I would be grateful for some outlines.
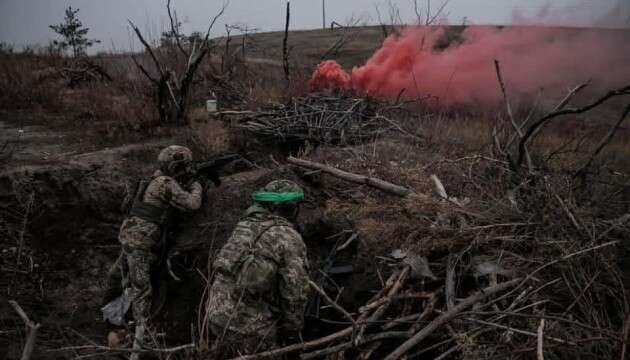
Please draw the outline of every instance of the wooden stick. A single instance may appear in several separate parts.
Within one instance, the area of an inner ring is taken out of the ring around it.
[[[445,283],[445,294],[447,307],[448,311],[455,307],[456,278],[456,268],[458,260],[454,254],[449,254],[447,262],[446,276]]]
[[[580,108],[571,108],[555,111],[544,116],[531,125],[524,134],[520,141],[518,146],[519,150],[518,157],[516,164],[519,167],[522,163],[525,149],[527,144],[533,139],[533,135],[537,134],[537,130],[543,125],[560,116],[585,113],[606,102],[611,99],[619,96],[630,95],[630,85],[618,89],[612,90],[607,93],[600,98],[585,106]]]
[[[302,360],[306,360],[315,358],[335,353],[351,348],[355,346],[352,341],[350,341],[331,347],[329,347],[309,353],[301,355],[300,357]],[[404,339],[409,337],[408,332],[385,332],[367,336],[363,339],[361,341],[358,345],[360,345],[379,340],[393,338],[400,338]]]
[[[448,322],[461,312],[471,306],[495,294],[510,288],[516,285],[522,281],[521,277],[485,289],[474,294],[465,299],[450,310],[442,314],[425,327],[411,338],[405,342],[386,357],[385,360],[391,360],[398,359],[440,327]]]
[[[544,338],[544,333],[545,319],[541,319],[539,325],[537,333],[537,359],[540,360],[544,360],[543,346]]]
[[[393,298],[403,286],[412,268],[408,265],[404,267],[393,286],[389,290],[385,298],[385,302],[369,317],[368,323],[377,321],[382,317],[387,310],[392,301]],[[368,326],[362,325],[355,339],[355,344],[357,345],[361,342],[363,334]]]
[[[319,287],[313,282],[309,280],[309,285],[317,292],[323,297],[326,302],[338,311],[347,319],[352,323],[353,328],[356,328],[356,322],[350,313],[349,313],[335,301],[328,296],[324,290]]]
[[[290,353],[300,351],[304,351],[319,347],[328,343],[352,334],[354,329],[351,326],[337,332],[318,339],[307,342],[291,345],[281,348],[250,355],[237,357],[230,360],[255,360],[273,357],[278,357]],[[396,277],[397,273],[394,273],[387,281],[384,288],[371,298],[368,302],[372,302],[382,297],[385,292],[392,286]],[[356,321],[356,322],[360,324],[367,318],[368,313],[360,315]]]
[[[177,352],[189,349],[193,349],[197,346],[194,344],[187,344],[169,348],[162,348],[164,349],[156,348],[114,348],[105,346],[93,345],[86,345],[66,347],[53,350],[52,351],[56,352],[74,350],[99,350],[107,352],[134,353],[164,353],[168,354]]]
[[[24,311],[17,302],[13,300],[9,300],[9,303],[27,327],[28,331],[26,342],[22,353],[21,360],[29,360],[34,350],[37,332],[41,325],[38,323],[32,322]]]
[[[397,196],[404,197],[412,194],[412,190],[402,186],[390,183],[380,179],[365,176],[344,171],[324,164],[292,157],[288,157],[287,161],[292,164],[315,170],[321,170],[321,171],[350,182],[367,185]]]
[[[283,55],[283,68],[285,76],[286,81],[288,82],[290,78],[289,59],[288,38],[289,34],[290,18],[290,2],[291,1],[287,0],[286,7],[286,18],[284,35],[283,40],[283,45],[282,49]]]
[[[507,113],[511,123],[519,138],[522,139],[523,137],[523,133],[520,125],[517,124],[515,119],[513,113],[507,92],[503,79],[501,71],[499,62],[498,60],[494,60],[497,76],[503,96],[506,108]],[[527,163],[529,171],[532,172],[533,170],[533,164],[528,150],[525,146],[524,150]],[[506,146],[506,151],[509,152],[509,150]],[[519,169],[514,169],[516,172]]]
[[[613,138],[616,133],[623,122],[630,113],[630,105],[627,105],[618,121],[614,125],[609,131],[605,137],[601,140],[596,149],[589,157],[585,164],[575,173],[575,176],[586,173],[597,155],[602,151],[604,147],[608,145]]]
[[[530,331],[523,330],[509,326],[494,323],[481,320],[474,318],[465,318],[465,320],[477,323],[488,326],[490,326],[502,329],[532,337],[538,337],[538,334]],[[567,341],[559,338],[553,337],[548,337],[547,335],[546,339],[562,344],[575,346],[576,344],[575,342]]]
[[[443,199],[448,200],[449,198],[444,186],[440,179],[434,174],[430,175],[430,180],[433,182],[435,191],[437,196]]]
[[[256,354],[236,357],[230,360],[256,360],[260,359],[278,357],[282,355],[298,351],[303,351],[315,348],[344,337],[352,333],[352,326],[327,336],[307,342],[290,345],[282,348],[267,351]]]
[[[423,311],[408,331],[410,335],[415,334],[421,327],[423,322],[434,312],[436,303],[437,303],[438,297],[442,290],[438,290],[425,306]]]

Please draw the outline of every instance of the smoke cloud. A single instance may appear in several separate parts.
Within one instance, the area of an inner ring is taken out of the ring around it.
[[[390,36],[365,64],[354,68],[349,74],[333,61],[326,61],[317,67],[309,85],[315,89],[329,89],[333,88],[350,89],[377,97],[394,98],[401,96],[412,99],[419,97],[434,96],[444,102],[451,103],[498,100],[501,95],[496,78],[494,60],[499,59],[506,83],[512,93],[523,94],[536,93],[540,88],[551,89],[564,89],[593,78],[593,85],[602,88],[614,87],[630,81],[630,30],[618,30],[558,28],[536,26],[514,26],[501,28],[489,26],[469,26],[465,30],[443,27],[410,27],[404,30],[400,36]]]

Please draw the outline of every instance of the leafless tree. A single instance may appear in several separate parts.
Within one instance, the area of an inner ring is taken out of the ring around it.
[[[400,30],[404,25],[403,21],[400,14],[400,10],[396,3],[389,0],[388,5],[388,18],[384,19],[382,15],[378,4],[375,5],[375,9],[377,14],[378,20],[383,33],[383,36],[386,37],[390,35],[390,33],[396,35],[396,36],[400,35]]]
[[[331,24],[331,31],[337,31],[335,43],[324,52],[321,59],[333,58],[337,57],[339,53],[343,48],[345,46],[356,39],[360,34],[359,32],[353,30],[353,28],[363,21],[363,17],[356,17],[353,15],[346,21],[345,25],[340,24],[334,21]]]
[[[423,15],[421,4],[420,5],[418,0],[417,0],[412,0],[414,11],[416,15],[416,19],[417,25],[422,25],[426,26],[435,25],[437,21],[444,17],[448,17],[448,13],[444,11],[450,2],[450,0],[444,0],[436,10],[432,12],[431,0],[426,0],[426,9]]]
[[[198,39],[193,39],[192,43],[185,44],[181,41],[186,38],[181,32],[180,26],[176,14],[171,8],[171,0],[168,0],[166,5],[170,23],[170,32],[177,48],[177,58],[182,60],[183,66],[179,69],[169,68],[164,61],[160,61],[160,48],[153,48],[146,40],[137,26],[129,19],[129,23],[150,57],[155,69],[152,73],[134,57],[133,60],[142,73],[155,85],[159,115],[162,122],[168,122],[181,123],[185,117],[187,111],[191,84],[198,68],[201,63],[213,47],[213,43],[209,40],[210,32],[216,22],[224,13],[228,3],[224,2],[220,10],[211,20],[204,38],[198,43]]]
[[[426,10],[419,0],[411,0],[416,17],[415,25],[429,26],[434,25],[444,18],[448,16],[448,12],[445,11],[451,0],[443,0],[439,6],[435,9],[432,8],[431,0],[426,0]],[[396,35],[400,35],[400,29],[406,25],[400,14],[400,8],[393,2],[389,0],[387,5],[388,7],[388,19],[384,19],[378,4],[375,5],[378,21],[382,30],[384,37],[390,36],[390,32]]]

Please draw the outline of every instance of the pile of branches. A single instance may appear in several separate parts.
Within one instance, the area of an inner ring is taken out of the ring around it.
[[[482,359],[557,359],[581,357],[604,359],[626,359],[627,341],[630,328],[630,305],[626,292],[627,284],[618,265],[630,228],[630,213],[610,220],[603,218],[595,210],[577,204],[570,187],[561,187],[568,179],[559,177],[540,182],[532,192],[538,195],[530,207],[515,209],[508,199],[498,199],[492,194],[464,200],[448,195],[438,177],[432,176],[436,196],[427,196],[381,180],[347,172],[322,164],[290,158],[288,162],[353,182],[364,184],[412,201],[423,213],[403,250],[397,250],[380,259],[394,270],[378,292],[364,305],[357,308],[343,307],[339,300],[342,290],[310,283],[313,291],[321,296],[324,304],[338,315],[325,319],[342,327],[324,337],[240,358],[253,360],[283,356],[304,359],[324,358],[353,359],[451,358]],[[412,247],[428,241],[445,243],[442,247],[419,246],[414,254]],[[464,167],[477,168],[479,160],[462,161]],[[506,191],[498,186],[487,192]]]
[[[274,104],[267,108],[260,111],[234,112],[222,112],[227,116],[238,116],[236,127],[244,130],[265,142],[276,143],[301,143],[328,144],[333,145],[356,144],[372,140],[384,133],[397,128],[393,122],[379,113],[384,106],[370,99],[341,96],[333,96],[314,93],[302,98],[294,98],[286,104]]]

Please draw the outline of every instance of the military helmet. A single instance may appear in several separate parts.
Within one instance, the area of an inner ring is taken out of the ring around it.
[[[270,182],[262,188],[261,187],[260,191],[265,192],[288,193],[292,192],[303,193],[303,189],[296,183],[292,181],[284,179],[279,180],[275,180]]]
[[[253,193],[252,196],[253,200],[264,203],[271,203],[275,205],[298,202],[297,201],[304,199],[304,193],[302,188],[295,182],[283,179],[281,180],[273,180],[258,191]]]
[[[163,149],[158,156],[158,162],[161,169],[166,172],[170,172],[170,169],[173,169],[175,165],[182,164],[187,164],[192,162],[192,153],[190,149],[186,147],[177,145],[172,145]]]

